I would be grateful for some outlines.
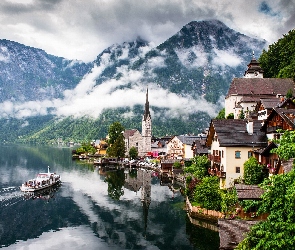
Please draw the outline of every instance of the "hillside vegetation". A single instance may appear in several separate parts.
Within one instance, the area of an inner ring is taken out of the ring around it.
[[[263,51],[259,59],[261,66],[264,70],[264,77],[273,78],[293,78],[295,81],[295,29],[294,29],[289,31],[289,32],[276,42],[270,45],[267,50],[263,50]]]

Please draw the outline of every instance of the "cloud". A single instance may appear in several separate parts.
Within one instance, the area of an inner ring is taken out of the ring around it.
[[[7,249],[29,249],[27,250],[35,249],[37,245],[42,246],[42,249],[46,250],[57,249],[61,248],[64,249],[84,249],[86,248],[90,250],[99,249],[107,249],[108,247],[107,243],[98,238],[90,227],[86,226],[79,226],[75,227],[60,228],[58,231],[53,231],[45,232],[36,239],[29,239],[25,241],[18,241],[14,244],[7,247]]]
[[[106,55],[100,66],[95,66],[90,73],[86,75],[78,85],[74,89],[63,91],[64,99],[58,99],[38,101],[32,101],[20,103],[6,101],[0,104],[0,109],[2,110],[1,117],[6,118],[12,116],[18,118],[25,118],[30,116],[43,115],[50,113],[61,117],[66,116],[82,117],[86,115],[91,117],[96,118],[106,109],[124,107],[130,107],[131,109],[136,105],[144,105],[146,96],[146,84],[143,79],[144,79],[143,71],[130,70],[124,66],[116,69],[123,74],[119,80],[113,79],[107,80],[96,86],[96,79],[110,63]],[[158,84],[151,82],[148,83],[149,93],[149,102],[151,107],[163,108],[167,110],[166,115],[176,117],[186,114],[192,114],[201,111],[207,112],[211,116],[215,116],[217,108],[213,105],[208,103],[201,96],[198,100],[189,96],[178,96],[177,94],[169,92],[169,90],[161,88]],[[162,60],[156,59],[152,64],[163,64]],[[133,116],[129,113],[124,116]]]
[[[22,1],[18,0],[5,0],[0,2],[0,37],[19,42],[34,47],[40,48],[51,54],[65,57],[69,59],[80,59],[86,61],[92,61],[101,51],[115,43],[120,43],[133,40],[139,36],[157,45],[163,42],[178,31],[190,21],[212,19],[218,19],[230,27],[247,35],[265,39],[271,42],[275,41],[294,27],[295,15],[293,0],[272,0],[268,1],[262,0],[249,3],[241,0],[236,1],[226,0],[222,1],[214,0],[199,1],[193,0],[144,0],[140,1],[134,0],[118,1],[114,0],[102,1],[94,0],[82,1],[74,0],[70,1],[60,0],[51,1],[33,0]]]
[[[0,2],[0,38],[5,38],[38,48],[44,49],[48,53],[72,59],[81,59],[85,61],[93,61],[99,53],[113,44],[133,40],[139,36],[149,41],[151,45],[142,49],[142,56],[152,47],[158,45],[176,33],[189,22],[195,20],[218,19],[230,27],[244,34],[274,42],[284,34],[294,27],[295,19],[295,8],[293,1],[287,0],[254,1],[251,5],[245,1],[240,0],[233,2],[229,0],[220,1],[216,0],[197,1],[191,0],[144,0],[140,1],[132,0],[118,1],[114,0],[102,1],[94,0],[82,1],[74,0],[70,1],[60,0],[49,1],[35,0],[5,0]],[[148,84],[150,103],[151,107],[160,107],[168,109],[167,114],[176,116],[185,112],[192,113],[199,111],[207,112],[210,116],[214,116],[216,108],[212,104],[208,105],[204,99],[195,100],[189,96],[181,97],[162,88],[152,82],[144,82],[142,71],[128,70],[124,65],[116,70],[123,75],[119,80],[108,80],[97,86],[95,80],[111,62],[108,54],[104,54],[100,65],[93,68],[73,90],[68,90],[63,93],[64,99],[45,100],[33,102],[17,103],[6,101],[0,104],[1,117],[8,117],[12,116],[20,118],[51,113],[60,116],[72,115],[78,117],[85,115],[97,117],[107,108],[126,107],[131,107],[144,104],[146,87]],[[178,50],[177,54],[182,63],[188,67],[202,66],[207,64],[206,54],[196,46],[192,51]],[[216,56],[214,60],[221,66],[236,66],[241,60],[229,51],[215,50]],[[163,59],[161,55],[148,61],[148,66],[166,67]],[[4,50],[0,50],[0,61],[8,60]],[[128,49],[127,45],[123,49],[122,59],[126,58]],[[190,58],[193,53],[198,59],[191,63]],[[124,116],[132,116],[132,111]],[[209,107],[204,110],[199,107]]]
[[[223,68],[226,66],[233,67],[237,67],[242,61],[242,59],[235,54],[235,53],[231,51],[227,51],[214,49],[213,52],[214,50],[215,55],[212,62],[214,66],[215,65],[218,65],[222,67]]]

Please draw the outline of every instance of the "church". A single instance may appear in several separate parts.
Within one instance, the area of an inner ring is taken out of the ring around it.
[[[142,119],[142,133],[140,133],[137,129],[125,130],[124,133],[125,146],[127,156],[131,147],[135,147],[136,148],[138,152],[138,156],[142,157],[148,154],[151,150],[152,128],[152,123],[151,116],[149,108],[148,94],[148,90],[147,88],[146,95],[145,110]]]
[[[238,119],[242,111],[244,113],[246,118],[259,119],[253,115],[257,113],[257,107],[259,103],[263,102],[270,101],[278,103],[281,98],[285,98],[289,90],[293,92],[291,93],[295,93],[295,87],[293,79],[289,78],[264,78],[263,74],[263,70],[260,66],[259,62],[255,58],[253,53],[252,59],[248,65],[247,64],[248,68],[245,72],[243,78],[234,78],[231,83],[226,97],[225,98],[225,118],[230,114],[234,114],[234,119]]]

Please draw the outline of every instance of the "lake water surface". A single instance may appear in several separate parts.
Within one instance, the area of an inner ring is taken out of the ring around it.
[[[96,249],[219,249],[219,237],[217,232],[195,226],[190,223],[184,209],[184,198],[179,191],[172,192],[168,185],[161,183],[160,179],[149,172],[141,170],[114,170],[110,172],[106,172],[87,164],[82,164],[71,159],[71,148],[65,148],[18,145],[0,146],[0,248],[9,249],[46,249],[85,249],[89,250]],[[19,186],[25,181],[36,176],[37,172],[46,172],[49,165],[51,170],[61,175],[62,184],[57,190],[33,196],[25,195],[19,190]]]

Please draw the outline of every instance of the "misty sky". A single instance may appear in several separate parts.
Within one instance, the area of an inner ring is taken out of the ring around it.
[[[254,1],[234,0],[91,0],[0,0],[0,39],[7,39],[29,46],[42,49],[52,55],[89,62],[94,60],[103,50],[116,43],[120,44],[126,41],[132,41],[139,36],[149,42],[149,48],[155,47],[176,33],[189,22],[212,19],[218,19],[231,28],[244,34],[256,38],[262,38],[271,43],[275,42],[295,26],[295,7],[294,0],[270,0],[266,1],[258,0]],[[63,99],[22,102],[7,100],[0,104],[1,113],[0,117],[12,117],[22,118],[39,115],[46,115],[49,111],[58,116],[78,116],[88,115],[97,118],[106,108],[131,107],[135,105],[143,105],[145,101],[146,86],[143,82],[143,72],[131,70],[121,67],[116,70],[124,75],[118,80],[110,79],[97,86],[95,81],[111,62],[110,58],[105,57],[101,66],[95,66],[90,73],[86,75],[74,89],[65,91]],[[151,106],[170,109],[164,113],[170,117],[186,117],[187,114],[205,110],[212,118],[216,115],[219,107],[207,103],[204,98],[196,100],[189,96],[181,97],[152,83],[148,83],[149,91],[149,100]],[[215,51],[217,62],[225,65],[229,63],[237,65],[241,62],[240,58],[229,51]],[[188,67],[196,67],[201,65],[186,65],[186,51],[176,51],[181,62]],[[147,63],[156,67],[163,67],[163,58],[158,57]],[[199,63],[206,63],[204,55],[200,55]],[[161,113],[156,114],[151,110],[153,118],[162,117]],[[219,104],[223,105],[225,97],[221,96]],[[132,88],[121,88],[132,83]],[[30,125],[25,121],[24,126]],[[133,116],[131,113],[124,116]],[[202,51],[194,51],[198,54]]]
[[[139,36],[155,45],[158,45],[177,32],[188,22],[211,19],[218,19],[231,28],[249,36],[265,39],[271,43],[277,40],[294,27],[295,21],[295,7],[294,0],[269,0],[265,1],[259,0],[254,1],[234,0],[142,0],[24,0],[0,0],[0,39],[6,39],[44,50],[48,53],[70,59],[78,59],[86,62],[94,60],[99,53],[112,44],[133,40]]]

